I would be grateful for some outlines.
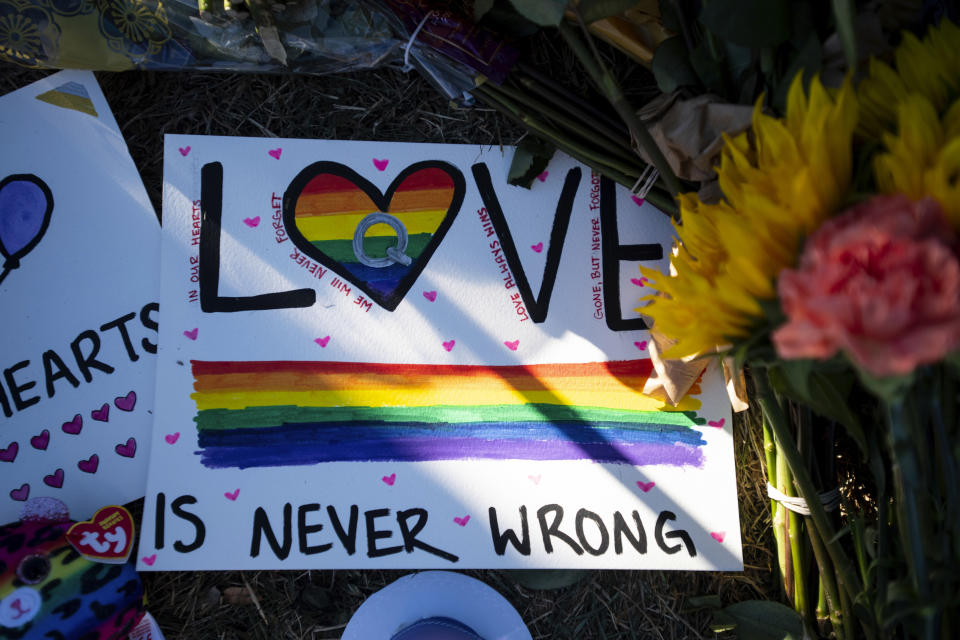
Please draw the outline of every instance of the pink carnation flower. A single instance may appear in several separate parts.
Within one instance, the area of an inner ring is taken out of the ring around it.
[[[939,205],[930,198],[915,203],[902,195],[878,196],[823,224],[806,242],[798,269],[781,271],[777,290],[788,321],[773,333],[773,342],[780,357],[826,359],[844,350],[857,366],[877,377],[908,374],[919,365],[936,362],[960,346],[960,264],[954,250],[955,235],[945,222]]]

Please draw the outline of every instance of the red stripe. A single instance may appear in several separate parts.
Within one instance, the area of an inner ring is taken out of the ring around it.
[[[653,367],[649,358],[623,361],[502,366],[468,365],[432,365],[306,361],[191,361],[194,376],[240,373],[300,372],[306,374],[324,374],[328,375],[349,374],[407,375],[413,376],[436,375],[464,376],[493,375],[507,378],[516,377],[568,377],[599,376],[626,377],[649,376]]]
[[[428,168],[416,172],[410,175],[397,187],[396,191],[408,191],[430,189],[453,189],[453,181],[449,174],[440,169]],[[310,180],[300,193],[302,195],[348,192],[359,190],[358,186],[350,180],[343,177],[325,173],[317,176]]]

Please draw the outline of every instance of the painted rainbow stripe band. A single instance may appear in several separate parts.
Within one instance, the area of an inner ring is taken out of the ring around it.
[[[701,433],[692,427],[705,421],[695,415],[700,401],[689,397],[675,409],[639,393],[651,370],[649,359],[628,361],[517,366],[407,365],[367,363],[271,361],[253,362],[192,362],[200,454],[203,465],[213,468],[299,465],[343,461],[416,461],[482,459],[585,460],[634,465],[701,466],[703,459]]]

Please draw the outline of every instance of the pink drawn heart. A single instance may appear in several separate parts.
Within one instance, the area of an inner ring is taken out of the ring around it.
[[[452,350],[455,345],[455,340],[449,340],[451,341],[443,342],[442,344],[443,348],[448,352]]]
[[[76,414],[72,420],[72,421],[63,423],[62,430],[66,433],[74,435],[79,434],[82,428],[82,418],[80,414]]]
[[[133,411],[137,401],[137,396],[135,391],[131,391],[124,396],[115,398],[114,405],[120,410],[128,412]]]
[[[63,484],[64,478],[64,472],[62,468],[58,468],[54,474],[49,475],[45,476],[43,482],[47,485],[54,488],[61,488]]]
[[[114,447],[117,454],[124,457],[133,458],[135,455],[137,446],[135,438],[129,437],[125,444],[119,444]]]
[[[652,481],[648,482],[637,481],[636,483],[639,488],[645,493],[649,492],[655,485],[656,483]]]
[[[723,427],[725,423],[725,418],[722,418],[718,421],[709,421],[708,424],[710,426],[718,429]]]
[[[186,157],[189,153],[191,149],[190,145],[185,147],[180,147],[179,150],[182,156]]]
[[[30,486],[28,483],[24,483],[19,489],[14,489],[9,492],[10,497],[14,500],[19,501],[26,501],[29,495],[30,490]]]
[[[647,341],[635,341],[634,344],[639,350],[643,350],[646,349],[647,345]]]
[[[254,228],[258,226],[260,222],[260,215],[252,218],[244,218],[243,222],[250,228]]]
[[[318,338],[313,341],[320,346],[320,347],[325,348],[329,342],[330,341],[330,337],[329,335],[322,338]]]
[[[92,454],[89,459],[78,461],[77,465],[80,470],[87,473],[96,473],[99,463],[99,458],[97,454]]]
[[[390,159],[381,159],[373,158],[372,160],[374,165],[379,171],[384,171],[387,167]]]
[[[236,501],[240,492],[240,490],[238,487],[235,491],[231,492],[225,492],[224,495],[226,498],[232,501]]]
[[[540,174],[537,177],[539,181],[544,182],[547,178],[549,174],[549,171],[545,171]]]
[[[268,155],[278,160],[279,160],[282,152],[282,148],[279,148],[271,150],[268,151]]]
[[[424,291],[423,296],[428,300],[432,302],[436,300],[437,295],[437,291]]]
[[[453,520],[455,523],[462,527],[466,526],[470,519],[470,515],[467,515],[461,518],[459,517],[454,517]]]
[[[532,245],[531,244],[531,248],[534,252],[538,253],[542,252],[543,248],[543,243],[541,242],[536,243],[538,244]]]
[[[636,278],[631,278],[630,281],[633,284],[637,286],[642,287],[650,280],[645,277],[642,277],[638,279]]]
[[[10,462],[14,461],[17,455],[19,448],[18,442],[11,442],[9,446],[5,449],[0,449],[0,461]]]
[[[519,344],[519,340],[515,340],[513,341],[504,341],[504,345],[509,349],[512,351],[516,351],[518,348]]]
[[[165,441],[169,444],[175,444],[178,440],[180,436],[180,432],[176,432],[174,433],[165,435]]]
[[[156,554],[151,554],[153,555],[142,557],[142,562],[148,566],[153,566],[156,560]]]
[[[644,199],[640,198],[636,195],[632,195],[631,197],[634,202],[639,206],[642,206],[644,203]]]
[[[725,531],[721,531],[717,532],[711,532],[710,534],[713,539],[720,543],[724,541],[726,533]]]
[[[44,450],[47,448],[49,441],[50,435],[49,430],[45,429],[38,435],[32,437],[30,441],[32,446],[36,449],[40,450]]]
[[[542,475],[540,474],[536,474],[538,475],[528,475],[528,477],[534,484],[538,485],[540,482]]]
[[[383,482],[390,486],[393,486],[395,482],[396,478],[396,475],[397,474],[393,473],[388,476],[383,476],[382,479]]]
[[[190,330],[186,330],[182,333],[189,339],[192,340],[196,340],[198,336],[198,328],[194,328]]]
[[[110,406],[108,403],[104,403],[100,409],[91,411],[91,416],[93,420],[104,422],[108,422],[109,418],[109,410]]]

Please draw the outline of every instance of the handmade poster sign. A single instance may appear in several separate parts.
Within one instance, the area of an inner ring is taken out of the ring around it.
[[[556,157],[530,191],[505,184],[509,157],[498,148],[452,145],[166,136],[158,407],[138,565],[143,570],[370,567],[577,567],[739,569],[741,560],[730,416],[721,380],[711,371],[676,408],[640,394],[651,369],[645,326],[634,309],[647,289],[637,265],[663,265],[673,237],[667,218],[566,157]]]
[[[159,224],[123,139],[92,72],[61,72],[0,98],[0,136],[4,141],[0,160],[0,307],[3,311],[0,344],[0,524],[17,520],[22,506],[29,497],[52,496],[66,502],[73,517],[83,520],[105,505],[122,503],[143,496],[154,390],[157,342],[159,275]]]

